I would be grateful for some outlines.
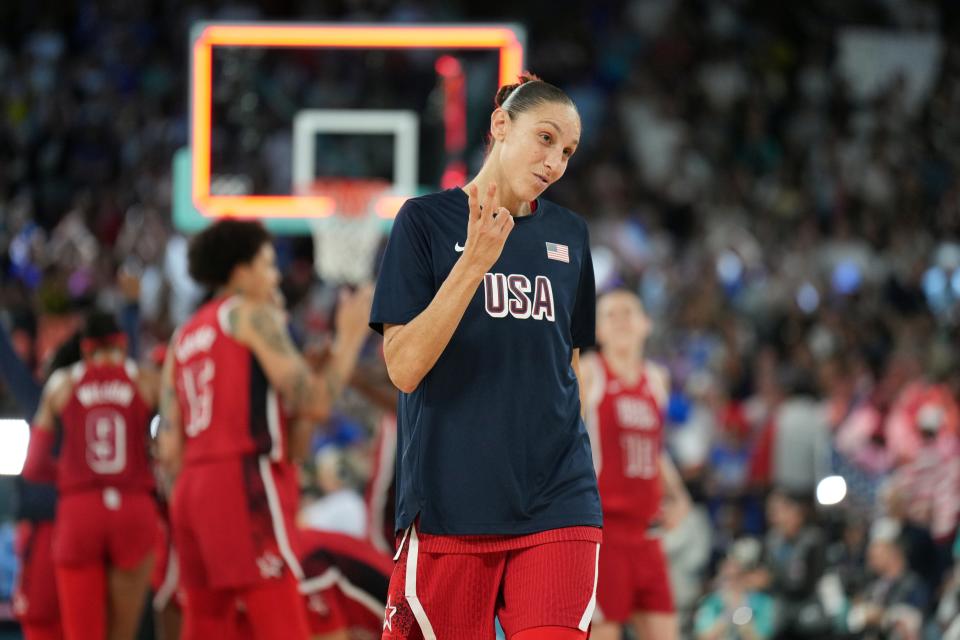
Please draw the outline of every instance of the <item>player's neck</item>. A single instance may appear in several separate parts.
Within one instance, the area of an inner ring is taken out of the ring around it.
[[[489,185],[493,183],[497,184],[497,196],[500,206],[508,209],[514,217],[520,217],[528,215],[532,212],[529,202],[521,200],[511,192],[498,167],[494,167],[487,163],[468,185],[464,187],[465,191],[471,183],[477,186],[479,195],[482,203],[486,195]]]
[[[242,297],[245,296],[245,291],[241,286],[228,283],[219,289],[216,293],[215,297],[220,298],[225,298],[234,296],[238,296]]]
[[[613,373],[624,382],[632,384],[639,380],[643,372],[644,359],[642,350],[624,349],[605,349],[603,352],[604,357]]]

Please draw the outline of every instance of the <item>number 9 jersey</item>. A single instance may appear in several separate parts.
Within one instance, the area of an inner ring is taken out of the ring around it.
[[[124,364],[92,365],[82,362],[63,372],[72,378],[73,391],[60,416],[63,427],[63,442],[58,464],[58,488],[61,494],[111,487],[120,490],[153,490],[154,480],[148,449],[149,425],[152,412],[140,395],[136,381],[136,365],[130,360]]]

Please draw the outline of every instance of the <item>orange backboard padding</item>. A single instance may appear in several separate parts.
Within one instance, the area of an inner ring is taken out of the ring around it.
[[[409,26],[222,24],[213,24],[203,28],[193,44],[192,68],[191,150],[192,156],[192,195],[195,207],[206,216],[215,217],[227,216],[253,218],[312,218],[332,215],[337,209],[333,198],[321,196],[225,196],[210,194],[211,169],[210,165],[211,135],[212,47],[217,46],[254,47],[365,48],[429,48],[450,49],[483,48],[499,50],[500,85],[513,83],[522,71],[523,47],[512,28],[497,26]],[[378,216],[392,218],[403,198],[383,197],[377,203]]]

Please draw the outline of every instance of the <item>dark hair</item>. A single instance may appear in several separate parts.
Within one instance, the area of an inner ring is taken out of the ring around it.
[[[113,314],[105,312],[101,310],[93,310],[87,314],[81,337],[84,339],[98,339],[120,333],[120,328]]]
[[[230,219],[225,219],[217,222],[193,238],[190,243],[188,254],[189,272],[192,278],[202,285],[212,289],[225,285],[229,280],[236,266],[250,263],[265,244],[271,241],[271,237],[261,222]]]
[[[519,83],[504,85],[498,91],[494,100],[496,107],[503,108],[512,119],[516,118],[519,114],[545,103],[559,103],[568,104],[576,110],[576,106],[570,97],[561,89],[541,79],[527,70],[519,78]]]
[[[47,378],[56,370],[70,366],[80,361],[83,357],[81,346],[81,331],[79,330],[74,333],[61,344],[59,346],[50,358],[45,366],[44,377]]]

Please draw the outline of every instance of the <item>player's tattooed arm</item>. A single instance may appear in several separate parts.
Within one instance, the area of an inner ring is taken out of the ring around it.
[[[299,417],[321,420],[328,415],[332,403],[324,379],[311,371],[306,361],[294,346],[284,322],[283,314],[277,305],[246,303],[237,306],[234,335],[239,341],[251,349],[270,383],[281,395],[288,410]]]
[[[290,374],[286,383],[282,387],[284,396],[290,408],[298,411],[308,402],[311,390],[310,386],[311,378],[308,368],[305,363],[303,365],[295,368]]]
[[[282,316],[274,306],[258,305],[250,309],[249,318],[250,326],[259,336],[267,347],[280,354],[295,354],[296,350],[285,327],[280,320]]]

